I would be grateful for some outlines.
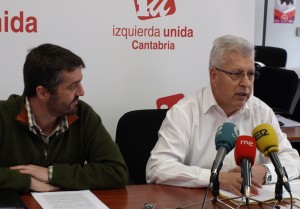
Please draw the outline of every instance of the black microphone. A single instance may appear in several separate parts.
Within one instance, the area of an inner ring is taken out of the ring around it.
[[[256,155],[256,144],[255,139],[251,136],[239,136],[236,142],[235,149],[235,160],[237,165],[242,167],[241,168],[241,175],[243,179],[242,187],[241,191],[246,197],[250,197],[251,189],[251,168],[254,163]]]
[[[220,171],[223,165],[223,161],[226,155],[227,154],[233,149],[235,145],[235,141],[239,134],[239,131],[237,127],[233,123],[225,122],[218,128],[216,133],[215,140],[217,154],[212,166],[210,179],[210,183],[214,182]]]
[[[276,133],[274,129],[271,125],[267,124],[261,124],[254,128],[252,134],[256,141],[257,145],[257,147],[265,156],[270,158],[275,168],[275,171],[277,174],[279,182],[283,185],[288,192],[291,193],[291,191],[289,183],[287,174],[285,169],[281,164],[277,154],[278,151],[279,141]]]

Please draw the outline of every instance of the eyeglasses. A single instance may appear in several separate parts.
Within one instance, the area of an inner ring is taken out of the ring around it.
[[[247,75],[248,79],[252,81],[253,80],[258,78],[260,74],[259,72],[255,71],[249,71],[247,72],[239,70],[233,71],[228,71],[220,69],[215,67],[215,69],[224,73],[228,75],[231,79],[235,80],[239,80],[240,79],[246,75]]]

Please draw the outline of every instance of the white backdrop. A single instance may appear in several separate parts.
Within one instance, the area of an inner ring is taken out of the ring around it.
[[[23,90],[22,69],[27,51],[31,48],[46,42],[60,45],[71,50],[83,58],[86,64],[83,83],[85,90],[85,96],[81,98],[92,106],[99,114],[108,130],[114,139],[118,120],[122,115],[130,110],[156,108],[155,102],[157,98],[177,93],[189,94],[208,84],[208,58],[213,39],[223,34],[233,34],[242,36],[254,43],[254,26],[255,2],[247,0],[220,0],[210,1],[188,0],[169,0],[177,9],[170,15],[144,20],[139,19],[136,12],[135,0],[112,0],[108,1],[100,0],[53,0],[49,1],[31,0],[22,1],[2,0],[0,10],[0,54],[1,58],[0,99],[5,99],[12,93],[21,94]],[[135,39],[138,42],[159,42],[168,43],[174,46],[174,50],[136,49],[132,48],[132,43]],[[118,33],[119,27],[122,31],[134,29],[145,30],[152,27],[159,32],[159,37],[152,37],[147,33],[140,36],[131,36],[126,38]],[[183,37],[185,30],[176,36],[165,37],[163,31],[170,29],[186,29],[191,37]],[[141,6],[153,1],[138,0]],[[19,23],[23,17],[23,27]],[[38,32],[30,32],[35,28]],[[22,28],[23,32],[16,30]]]

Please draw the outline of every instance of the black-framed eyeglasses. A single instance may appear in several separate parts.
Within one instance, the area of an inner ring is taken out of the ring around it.
[[[246,75],[247,75],[248,79],[252,81],[253,80],[258,78],[260,74],[259,72],[255,71],[250,71],[246,72],[241,70],[232,71],[228,71],[224,70],[214,67],[215,69],[228,75],[231,79],[235,80],[239,80],[240,79]]]

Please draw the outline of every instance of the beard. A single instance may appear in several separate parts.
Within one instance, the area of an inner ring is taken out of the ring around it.
[[[48,111],[53,115],[57,116],[58,117],[70,115],[75,114],[78,112],[78,101],[79,97],[74,97],[74,99],[70,102],[63,101],[59,101],[59,97],[58,99],[57,95],[52,95],[48,103],[47,104]]]

